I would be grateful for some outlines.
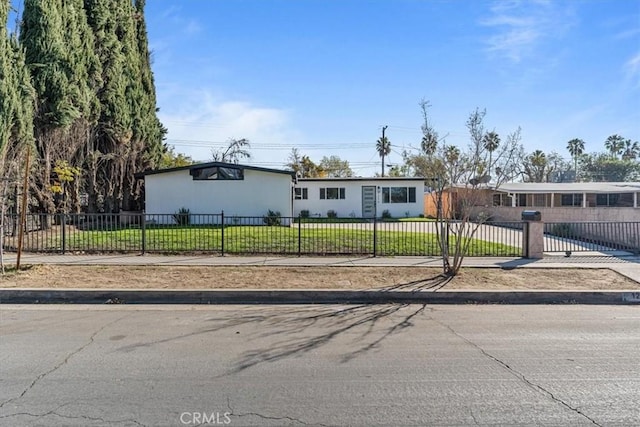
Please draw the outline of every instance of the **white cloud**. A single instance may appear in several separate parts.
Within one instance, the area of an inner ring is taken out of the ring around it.
[[[200,23],[195,20],[191,20],[186,23],[186,24],[184,28],[185,33],[188,35],[194,35],[200,33],[203,29],[203,28],[200,24]]]
[[[481,25],[491,28],[495,32],[486,39],[488,52],[503,56],[516,63],[533,54],[536,48],[546,39],[557,37],[571,25],[571,16],[569,11],[560,9],[555,3],[544,0],[533,1],[517,0],[510,1],[496,1],[490,8],[490,16],[480,21]]]
[[[634,56],[625,63],[624,67],[628,80],[630,81],[634,88],[640,88],[640,50]]]
[[[249,102],[223,99],[218,99],[208,92],[203,92],[198,94],[174,99],[180,104],[172,104],[168,111],[159,113],[160,120],[168,128],[167,143],[174,146],[176,152],[187,154],[197,161],[207,161],[211,159],[211,150],[225,147],[230,139],[246,138],[250,141],[252,157],[247,163],[280,168],[286,161],[288,154],[299,139],[299,135],[290,125],[290,113],[282,109],[257,106]]]

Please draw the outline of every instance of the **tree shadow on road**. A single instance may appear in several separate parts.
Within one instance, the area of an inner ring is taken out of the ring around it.
[[[251,326],[255,324],[255,328],[266,332],[249,332],[249,342],[264,343],[240,355],[235,365],[229,374],[237,373],[260,364],[303,355],[338,340],[349,340],[344,346],[344,352],[340,357],[340,362],[345,363],[374,349],[391,336],[399,333],[413,325],[412,319],[426,310],[426,305],[394,304],[392,305],[357,305],[338,309],[334,306],[321,307],[311,310],[307,308],[277,309],[275,314],[261,318],[257,317],[227,319],[221,318],[213,318],[209,321],[223,321],[223,327]]]
[[[435,276],[403,283],[399,283],[379,289],[382,291],[396,291],[403,290],[416,292],[421,291],[430,290],[434,292],[444,287],[452,280],[452,276],[447,276],[443,274],[439,274]]]

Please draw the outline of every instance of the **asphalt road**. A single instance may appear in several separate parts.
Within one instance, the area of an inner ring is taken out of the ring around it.
[[[51,426],[317,425],[384,426],[423,425],[581,425],[632,426],[640,423],[640,309],[634,306],[503,306],[499,305],[463,306],[127,306],[0,306],[0,426],[44,425]]]

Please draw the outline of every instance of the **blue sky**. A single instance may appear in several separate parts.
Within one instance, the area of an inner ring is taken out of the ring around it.
[[[252,164],[281,168],[293,146],[316,161],[333,154],[349,160],[356,174],[368,177],[381,169],[375,145],[385,124],[394,150],[386,163],[400,163],[402,150],[419,146],[421,118],[419,101],[430,100],[433,125],[448,143],[464,147],[468,142],[465,122],[470,112],[479,107],[488,110],[484,126],[505,135],[520,126],[525,150],[556,151],[567,157],[566,142],[574,137],[585,140],[587,152],[602,151],[605,137],[616,133],[640,141],[640,0],[503,1],[383,0],[149,0],[146,13],[161,119],[169,130],[167,142],[197,160],[210,160],[212,148],[224,146],[229,138],[248,138],[252,145]]]

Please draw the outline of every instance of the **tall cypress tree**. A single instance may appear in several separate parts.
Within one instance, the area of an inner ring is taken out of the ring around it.
[[[37,96],[35,120],[35,132],[37,153],[42,167],[36,168],[34,194],[39,203],[40,210],[44,212],[55,212],[56,202],[52,193],[52,171],[57,162],[63,161],[74,167],[82,166],[91,123],[96,121],[98,105],[95,101],[95,90],[100,81],[96,68],[99,64],[92,50],[93,45],[91,33],[87,24],[82,2],[75,0],[25,0],[20,39],[26,51],[26,59]]]
[[[129,172],[125,178],[125,188],[123,204],[129,207],[135,207],[141,196],[140,188],[142,181],[135,180],[134,173],[154,168],[158,165],[165,150],[163,141],[166,130],[159,121],[157,114],[155,86],[151,65],[146,26],[144,16],[145,0],[136,0],[134,18],[131,27],[127,26],[129,36],[126,40],[125,47],[129,65],[130,63],[129,74],[128,98],[133,114],[133,149]]]
[[[10,204],[9,189],[16,186],[16,179],[20,162],[25,152],[24,148],[33,143],[33,112],[35,95],[30,82],[30,77],[26,68],[24,52],[13,35],[9,36],[6,24],[10,5],[8,0],[0,0],[0,175],[3,179],[0,183],[0,221],[4,232],[5,211]],[[3,254],[0,247],[0,264],[4,272]],[[12,204],[15,208],[15,197]],[[0,246],[4,234],[0,238]]]
[[[8,148],[10,131],[14,109],[14,105],[15,101],[12,96],[11,82],[14,80],[14,68],[12,62],[12,51],[8,36],[6,29],[6,25],[9,9],[9,0],[0,0],[0,157],[0,162],[4,160],[4,151]]]
[[[9,0],[0,0],[0,52],[0,176],[6,177],[8,168],[7,157],[22,150],[25,145],[33,143],[33,112],[35,95],[25,63],[25,56],[15,37],[8,34],[6,25],[10,4]]]
[[[102,190],[102,194],[92,202],[96,208],[111,212],[119,208],[129,209],[135,207],[140,195],[139,182],[134,179],[134,173],[155,167],[163,152],[163,137],[166,132],[157,118],[155,91],[149,58],[148,44],[144,19],[144,2],[136,2],[135,7],[130,0],[85,0],[89,22],[95,35],[95,47],[101,62],[104,86],[99,93],[101,108],[101,117],[95,133],[94,167],[96,188]]]
[[[141,75],[144,94],[145,98],[144,123],[140,130],[141,137],[145,142],[144,161],[141,166],[144,169],[156,168],[167,148],[163,141],[167,131],[160,121],[157,115],[157,103],[155,83],[151,66],[151,57],[148,44],[148,37],[144,15],[146,0],[136,0],[137,32],[138,50],[141,63]]]
[[[128,83],[126,69],[127,65],[123,44],[123,27],[121,22],[124,16],[129,12],[129,19],[133,19],[130,1],[116,0],[85,0],[88,22],[95,36],[95,51],[101,64],[101,73],[104,84],[98,93],[98,97],[101,107],[99,121],[94,130],[93,137],[93,148],[91,168],[94,175],[93,190],[89,195],[90,210],[113,212],[119,207],[122,191],[122,180],[124,168],[128,155],[129,144],[132,138],[132,124],[130,104],[127,100],[127,91]]]

